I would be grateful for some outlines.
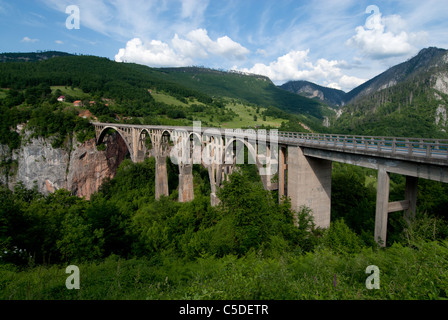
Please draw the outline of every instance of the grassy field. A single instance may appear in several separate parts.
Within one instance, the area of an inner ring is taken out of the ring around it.
[[[264,125],[264,126],[279,127],[283,121],[287,119],[280,119],[269,116],[267,116],[264,122],[262,112],[267,109],[259,106],[257,114],[257,107],[252,106],[235,100],[230,98],[225,98],[225,108],[232,111],[237,115],[231,121],[220,121],[219,116],[220,110],[215,107],[209,107],[203,112],[196,112],[191,114],[194,121],[201,121],[204,125],[216,127],[229,128],[239,128],[252,127]],[[171,96],[162,92],[152,92],[151,94],[157,102],[161,102],[171,106],[188,108],[186,110],[193,105],[203,105],[203,104],[195,100],[190,101],[186,104]],[[256,115],[257,121],[253,120]]]
[[[204,126],[228,128],[243,128],[261,126],[280,127],[282,122],[288,120],[276,118],[269,116],[263,117],[262,113],[267,109],[263,107],[255,107],[230,98],[224,98],[226,113],[230,110],[237,115],[233,119],[226,121],[220,121],[219,112],[222,111],[215,107],[209,106],[202,112],[189,112],[189,108],[193,105],[205,105],[195,99],[189,100],[185,103],[168,94],[161,92],[152,91],[151,94],[155,101],[166,104],[169,106],[184,108],[194,121],[201,121]],[[82,99],[89,98],[89,95],[85,93],[79,88],[74,88],[62,86],[51,86],[52,92],[54,92],[58,89],[65,95],[69,95],[78,99]],[[176,119],[171,120],[167,118],[163,122],[168,125],[185,125],[185,119],[181,121]],[[72,106],[72,103],[64,102],[65,105]],[[0,96],[6,93],[0,92]],[[256,121],[254,117],[256,115]]]
[[[169,95],[162,93],[153,91],[151,94],[152,97],[158,102],[164,103],[170,105],[184,107],[188,107],[189,105],[184,103],[173,97]]]
[[[238,128],[258,125],[262,125],[276,127],[280,127],[281,123],[286,119],[276,119],[267,115],[265,122],[263,119],[262,113],[266,108],[259,107],[259,114],[256,113],[256,108],[239,103],[231,104],[233,103],[227,103],[226,107],[234,111],[239,116],[230,121],[221,124],[222,127],[227,128]],[[257,121],[253,120],[255,115],[257,117]]]
[[[81,100],[87,98],[89,98],[89,95],[79,88],[73,88],[66,86],[51,86],[52,93],[53,93],[58,89],[61,91],[63,95],[69,95],[77,99]]]

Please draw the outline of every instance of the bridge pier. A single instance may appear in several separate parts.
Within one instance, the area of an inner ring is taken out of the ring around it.
[[[331,179],[332,161],[320,159],[305,156],[301,147],[292,146],[288,146],[288,195],[291,199],[292,210],[299,211],[301,206],[307,206],[312,210],[316,226],[326,228],[330,226],[331,204]]]
[[[377,186],[376,211],[375,218],[375,225],[374,238],[380,245],[385,246],[387,233],[387,224],[389,209],[389,200],[390,178],[390,174],[386,171],[384,167],[380,167],[378,171]]]
[[[405,219],[408,221],[415,216],[416,209],[417,193],[418,177],[406,176],[405,199],[404,201],[389,202],[390,180],[390,174],[384,167],[380,167],[378,171],[377,188],[377,194],[374,239],[382,246],[386,245],[387,234],[388,214],[392,212],[401,211],[405,211]]]
[[[167,167],[166,160],[166,156],[156,155],[155,157],[156,161],[155,168],[155,198],[159,200],[162,195],[169,196],[168,182]]]
[[[287,196],[287,186],[286,182],[287,172],[287,147],[283,146],[279,146],[279,154],[278,175],[278,192],[279,200],[281,200],[283,196]]]
[[[178,197],[178,201],[181,202],[188,202],[193,200],[194,198],[193,181],[192,165],[182,165],[184,166],[179,166],[179,178]]]

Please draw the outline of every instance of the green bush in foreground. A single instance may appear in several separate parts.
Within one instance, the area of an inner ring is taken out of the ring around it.
[[[170,256],[158,256],[151,259],[139,258],[126,260],[113,255],[101,262],[86,262],[78,265],[80,272],[80,289],[68,290],[65,285],[66,278],[65,265],[41,266],[25,271],[19,271],[11,265],[0,266],[0,299],[213,299],[349,299],[448,299],[448,242],[422,242],[414,249],[397,244],[385,250],[364,249],[356,255],[338,254],[325,248],[301,255],[285,253],[281,256],[275,258],[263,257],[261,253],[251,251],[241,258],[231,254],[220,258],[207,255],[190,262]],[[370,265],[377,265],[380,271],[380,289],[366,289],[366,268]]]

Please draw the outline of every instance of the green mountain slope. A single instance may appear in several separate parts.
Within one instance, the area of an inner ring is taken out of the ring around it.
[[[46,82],[50,85],[67,85],[77,87],[94,94],[107,94],[112,98],[122,99],[145,95],[148,88],[163,90],[175,96],[186,98],[194,97],[205,103],[210,103],[213,97],[229,97],[262,106],[273,106],[290,113],[310,115],[316,118],[321,119],[326,111],[318,102],[286,92],[278,88],[266,77],[246,75],[201,68],[182,68],[156,69],[132,63],[119,63],[103,58],[88,56],[65,56],[51,59],[32,64],[9,63],[0,65],[0,87],[14,87],[21,88]]]
[[[59,135],[57,145],[61,145],[66,136],[72,130],[85,132],[84,137],[91,136],[85,130],[87,123],[78,121],[79,116],[106,122],[129,122],[139,124],[174,125],[191,125],[193,121],[202,121],[203,125],[236,128],[258,127],[265,128],[272,127],[290,131],[322,131],[322,114],[329,111],[317,102],[289,93],[275,87],[267,78],[201,69],[201,74],[196,76],[196,80],[190,80],[194,68],[174,70],[158,69],[131,63],[118,63],[105,58],[90,56],[63,56],[45,59],[41,59],[42,53],[36,53],[34,57],[27,54],[30,62],[0,62],[0,142],[14,148],[19,145],[19,137],[15,130],[18,124],[28,123],[39,136]],[[20,59],[24,54],[8,55]],[[65,101],[58,101],[59,96],[65,96]]]
[[[351,91],[352,101],[342,109],[341,117],[331,119],[331,130],[341,133],[348,133],[370,135],[405,136],[435,138],[448,138],[447,132],[448,128],[447,114],[448,106],[448,51],[443,49],[429,48],[423,50],[415,57],[390,69]]]
[[[262,106],[275,106],[282,110],[292,113],[310,115],[319,119],[326,115],[326,111],[319,102],[287,92],[275,86],[269,78],[258,75],[250,75],[234,72],[227,72],[197,67],[188,67],[186,68],[166,68],[160,69],[166,76],[166,78],[182,85],[208,94],[211,96],[221,96],[239,99]]]

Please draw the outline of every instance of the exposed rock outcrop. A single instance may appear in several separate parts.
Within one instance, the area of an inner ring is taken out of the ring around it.
[[[16,181],[21,182],[28,188],[32,188],[36,182],[39,191],[46,194],[62,188],[67,188],[66,179],[66,175],[70,154],[66,149],[51,147],[51,139],[47,140],[43,138],[31,138],[31,132],[26,132],[22,139],[22,147],[18,150],[14,150],[12,156],[13,160],[16,160],[18,164]]]
[[[125,143],[118,134],[108,136],[105,142],[106,148],[102,152],[97,149],[94,138],[83,143],[77,142],[75,138],[69,140],[63,148],[55,148],[51,146],[52,139],[32,138],[30,132],[25,132],[20,149],[11,151],[7,146],[0,146],[0,159],[2,166],[0,173],[0,182],[13,189],[17,182],[22,182],[26,188],[32,188],[36,185],[39,191],[45,194],[51,193],[62,188],[69,190],[75,195],[89,199],[92,194],[97,191],[105,178],[113,178],[119,165],[124,159],[128,151]]]
[[[68,189],[76,195],[89,199],[91,194],[97,191],[105,178],[113,178],[119,165],[125,158],[127,151],[126,145],[121,137],[118,134],[114,136],[108,136],[106,143],[106,151],[97,151],[94,139],[87,141],[76,148],[71,154],[67,179],[67,183]]]

